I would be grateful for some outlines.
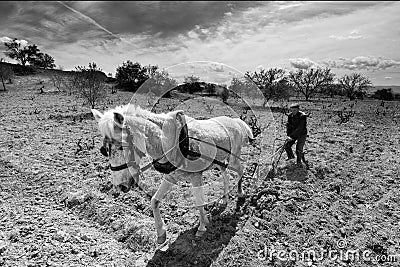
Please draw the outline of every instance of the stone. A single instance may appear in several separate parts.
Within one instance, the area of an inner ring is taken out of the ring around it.
[[[56,231],[58,232],[53,235],[53,239],[58,241],[61,242],[65,242],[70,238],[69,234],[65,232],[60,230],[61,231]]]

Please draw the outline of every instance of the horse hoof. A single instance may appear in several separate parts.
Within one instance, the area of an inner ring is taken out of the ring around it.
[[[196,235],[195,233],[195,237],[200,238],[207,232],[205,231],[197,230]]]
[[[160,244],[162,244],[166,241],[167,237],[166,232],[165,230],[164,234],[160,235],[162,236],[157,237],[157,243]]]

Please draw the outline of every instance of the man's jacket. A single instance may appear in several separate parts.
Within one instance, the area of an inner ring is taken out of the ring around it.
[[[296,139],[300,136],[308,134],[307,133],[307,116],[304,112],[300,111],[295,115],[291,114],[290,113],[288,117],[287,128],[287,136],[292,137],[290,138]]]

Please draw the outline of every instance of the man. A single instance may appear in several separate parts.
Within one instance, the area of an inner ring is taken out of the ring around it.
[[[307,116],[304,112],[300,111],[299,104],[295,103],[290,106],[290,110],[291,112],[288,116],[287,129],[287,133],[288,139],[287,137],[285,149],[289,160],[295,158],[292,149],[292,147],[297,140],[296,147],[297,165],[302,168],[302,160],[308,168],[307,162],[305,161],[303,149],[304,147],[307,135]]]

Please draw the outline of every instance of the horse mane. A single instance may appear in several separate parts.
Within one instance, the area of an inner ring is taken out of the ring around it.
[[[154,123],[162,126],[162,124],[168,116],[166,113],[157,114],[145,109],[144,109],[137,105],[130,104],[123,105],[117,106],[106,111],[104,113],[98,124],[99,124],[99,129],[103,136],[112,137],[113,130],[114,126],[114,112],[119,113],[125,116],[135,116],[144,119],[148,119]]]

